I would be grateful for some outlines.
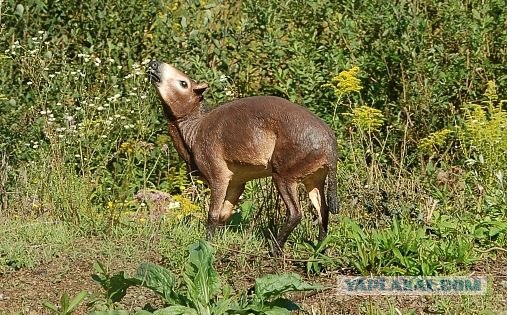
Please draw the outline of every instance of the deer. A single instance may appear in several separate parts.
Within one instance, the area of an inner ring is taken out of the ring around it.
[[[328,232],[329,213],[338,213],[337,187],[337,141],[333,130],[321,119],[304,107],[283,98],[274,96],[253,96],[236,99],[205,112],[202,105],[204,92],[209,88],[207,83],[198,83],[173,66],[163,62],[152,60],[147,65],[147,74],[161,101],[164,115],[167,120],[169,134],[176,150],[186,164],[189,173],[198,175],[209,186],[211,195],[208,208],[206,235],[208,240],[213,237],[217,227],[226,224],[243,192],[248,181],[271,176],[274,184],[286,208],[286,218],[276,237],[272,252],[274,256],[280,255],[289,236],[302,219],[302,214],[299,203],[298,187],[301,182],[305,187],[312,205],[316,208],[319,230],[318,239],[323,240]]]

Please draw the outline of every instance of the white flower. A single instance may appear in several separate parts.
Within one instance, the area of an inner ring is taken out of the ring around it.
[[[173,201],[169,203],[167,207],[169,210],[174,209],[180,208],[181,204],[179,203],[181,202]]]
[[[28,81],[27,84],[28,85],[32,85],[34,83],[32,81]]]

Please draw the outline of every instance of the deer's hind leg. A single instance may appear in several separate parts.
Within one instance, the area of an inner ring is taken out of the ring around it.
[[[231,181],[228,186],[226,192],[225,199],[222,206],[220,213],[220,217],[219,218],[220,224],[225,225],[233,213],[234,207],[237,203],[239,199],[245,188],[245,183],[240,183]]]
[[[317,212],[318,216],[319,231],[319,235],[318,237],[319,241],[323,240],[327,235],[328,231],[329,213],[329,209],[326,202],[325,193],[325,180],[327,173],[323,168],[306,178],[303,182],[308,193],[310,199]]]
[[[276,239],[276,243],[274,247],[273,254],[278,255],[282,252],[284,245],[294,228],[300,223],[302,216],[299,206],[299,201],[297,189],[297,181],[281,177],[277,174],[273,174],[273,180],[278,191],[285,204],[287,212],[287,217],[285,223],[280,230]]]

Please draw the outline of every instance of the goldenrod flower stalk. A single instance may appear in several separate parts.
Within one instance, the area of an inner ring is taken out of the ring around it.
[[[361,69],[357,66],[353,66],[350,70],[346,70],[342,71],[337,75],[331,79],[331,83],[330,86],[332,86],[337,97],[341,97],[345,94],[353,92],[359,92],[363,88],[360,79],[356,77]]]
[[[357,66],[353,66],[351,69],[342,71],[331,79],[331,83],[323,85],[326,86],[331,87],[338,99],[335,106],[333,116],[333,127],[335,120],[337,107],[340,102],[342,96],[348,93],[359,92],[363,88],[361,84],[360,79],[356,77],[361,69]]]
[[[431,153],[436,153],[439,148],[445,145],[447,138],[454,132],[449,129],[443,129],[432,133],[426,137],[420,140],[418,147],[420,151]]]
[[[484,94],[488,99],[491,102],[497,101],[498,100],[497,87],[495,81],[489,80],[487,83],[487,87],[485,92]]]
[[[367,106],[363,105],[355,108],[348,115],[352,116],[352,123],[358,128],[365,131],[370,132],[379,131],[379,128],[383,125],[385,120],[384,116],[380,110]]]

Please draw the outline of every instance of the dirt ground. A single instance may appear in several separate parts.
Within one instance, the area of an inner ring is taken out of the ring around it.
[[[48,314],[42,305],[45,300],[57,304],[61,295],[65,292],[72,296],[83,290],[91,294],[74,314],[85,314],[90,310],[89,305],[94,301],[99,301],[103,296],[100,286],[91,279],[94,257],[90,250],[93,246],[83,241],[83,246],[87,247],[83,255],[72,257],[56,257],[49,262],[32,268],[10,269],[0,274],[0,314]],[[403,314],[414,309],[416,314],[477,313],[487,309],[493,314],[507,311],[507,258],[503,256],[494,261],[475,267],[474,275],[491,275],[493,280],[493,294],[487,297],[475,297],[465,300],[461,297],[443,298],[423,296],[409,297],[366,297],[336,296],[333,291],[299,294],[292,296],[303,308],[306,314],[352,314],[369,313],[378,314],[378,309]],[[161,302],[149,291],[139,288],[132,288],[122,302],[121,308],[133,311],[137,310],[148,302],[156,305]],[[229,277],[235,279],[235,286],[246,288],[252,284],[256,275],[243,270],[237,270],[236,274]],[[303,268],[265,261],[259,274],[274,272],[280,267],[286,271],[290,269],[303,275]],[[337,271],[308,278],[309,282],[317,282],[330,287],[334,286]],[[135,260],[109,266],[111,273],[124,270],[132,275],[140,262]],[[146,261],[163,263],[162,258],[154,252],[142,257]],[[218,265],[231,260],[234,255],[216,258]]]

